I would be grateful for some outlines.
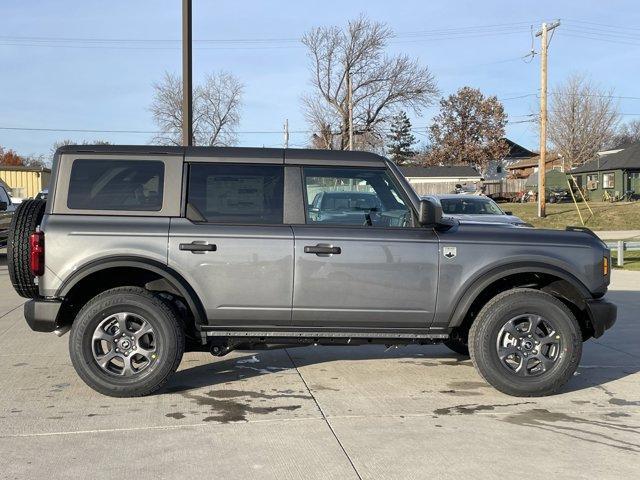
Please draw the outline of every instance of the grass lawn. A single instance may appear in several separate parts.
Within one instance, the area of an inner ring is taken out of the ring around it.
[[[624,270],[633,270],[640,271],[640,251],[624,251]],[[617,267],[617,258],[616,256],[617,250],[612,250],[612,257],[611,262],[614,269],[620,267]]]
[[[621,202],[612,203],[598,202],[590,202],[589,204],[594,213],[592,217],[585,203],[577,202],[585,222],[585,226],[594,230],[640,230],[640,202],[625,203]],[[547,204],[546,209],[547,217],[543,219],[537,217],[537,203],[504,203],[500,205],[503,210],[510,211],[515,215],[538,228],[563,229],[567,226],[582,226],[575,206],[572,202],[559,204]]]

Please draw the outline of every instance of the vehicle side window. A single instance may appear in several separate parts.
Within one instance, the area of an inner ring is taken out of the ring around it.
[[[4,187],[0,187],[0,202],[3,202],[10,206],[11,202],[7,193]]]
[[[159,211],[162,207],[164,176],[164,162],[156,161],[78,159],[74,161],[72,166],[67,201],[68,209],[87,210]]]
[[[195,163],[190,165],[188,196],[188,202],[207,222],[214,223],[247,224],[283,224],[284,167],[277,165],[251,165]]]
[[[401,196],[385,170],[379,169],[316,167],[304,168],[304,179],[307,196],[307,201],[315,200],[307,206],[307,224],[347,225],[371,227],[404,227],[411,226],[411,211],[405,204]],[[321,197],[321,202],[316,201]]]

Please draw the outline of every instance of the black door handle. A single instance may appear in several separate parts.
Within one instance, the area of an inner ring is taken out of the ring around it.
[[[184,251],[190,251],[193,253],[203,253],[209,251],[216,251],[218,247],[214,244],[200,243],[193,242],[191,243],[179,243],[179,250]]]
[[[341,254],[341,247],[336,247],[329,245],[321,245],[319,244],[314,246],[304,246],[304,253],[308,253],[313,254],[320,255]]]

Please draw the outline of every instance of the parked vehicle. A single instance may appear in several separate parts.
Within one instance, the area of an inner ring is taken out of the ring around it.
[[[14,215],[15,208],[7,191],[4,185],[0,185],[0,247],[6,246],[9,234],[9,229],[13,215]]]
[[[562,231],[519,228],[506,224],[465,223],[443,217],[440,205],[431,199],[420,199],[392,161],[366,152],[196,147],[63,146],[56,152],[48,201],[26,200],[18,209],[12,223],[8,253],[9,274],[16,292],[28,298],[23,311],[32,330],[63,334],[70,329],[69,350],[74,369],[89,386],[104,394],[123,397],[149,394],[159,389],[177,368],[185,350],[207,350],[220,357],[236,349],[257,349],[275,345],[444,344],[460,354],[469,353],[478,371],[490,384],[509,395],[534,396],[556,393],[573,375],[581,358],[582,340],[600,336],[615,323],[616,306],[603,300],[610,278],[610,251],[590,230],[578,227]],[[338,216],[324,214],[322,201],[316,208],[314,199],[351,191]]]
[[[39,200],[43,200],[46,201],[48,197],[48,189],[44,189],[38,193],[35,198]]]
[[[518,226],[523,226],[530,227],[532,226],[508,211],[503,211],[494,200],[482,195],[461,195],[451,194],[449,195],[435,195],[423,198],[432,199],[440,204],[443,212],[443,216],[448,217],[455,218],[462,221],[468,221],[490,223],[503,223]]]

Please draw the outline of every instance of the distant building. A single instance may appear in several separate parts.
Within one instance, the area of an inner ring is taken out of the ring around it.
[[[18,198],[33,198],[41,191],[48,186],[51,174],[51,169],[39,167],[10,166],[0,165],[0,179],[9,186],[13,197]]]
[[[522,159],[512,164],[507,167],[509,173],[507,177],[514,179],[526,179],[533,173],[538,172],[540,157],[537,155],[532,157]],[[564,161],[560,155],[553,153],[549,153],[546,157],[545,162],[546,166],[546,170],[556,169],[557,170],[564,171]]]
[[[588,191],[591,198],[600,198],[605,191],[614,196],[622,196],[625,192],[630,190],[640,195],[640,142],[628,145],[621,149],[598,153],[597,158],[571,170],[578,185]]]
[[[455,182],[460,184],[478,182],[482,180],[481,174],[471,166],[404,166],[399,168],[411,184],[430,183],[438,183]]]
[[[535,157],[537,154],[514,142],[506,138],[505,140],[509,146],[509,153],[502,159],[492,160],[488,163],[487,170],[485,174],[485,180],[502,180],[507,178],[508,171],[508,167],[524,159]]]

